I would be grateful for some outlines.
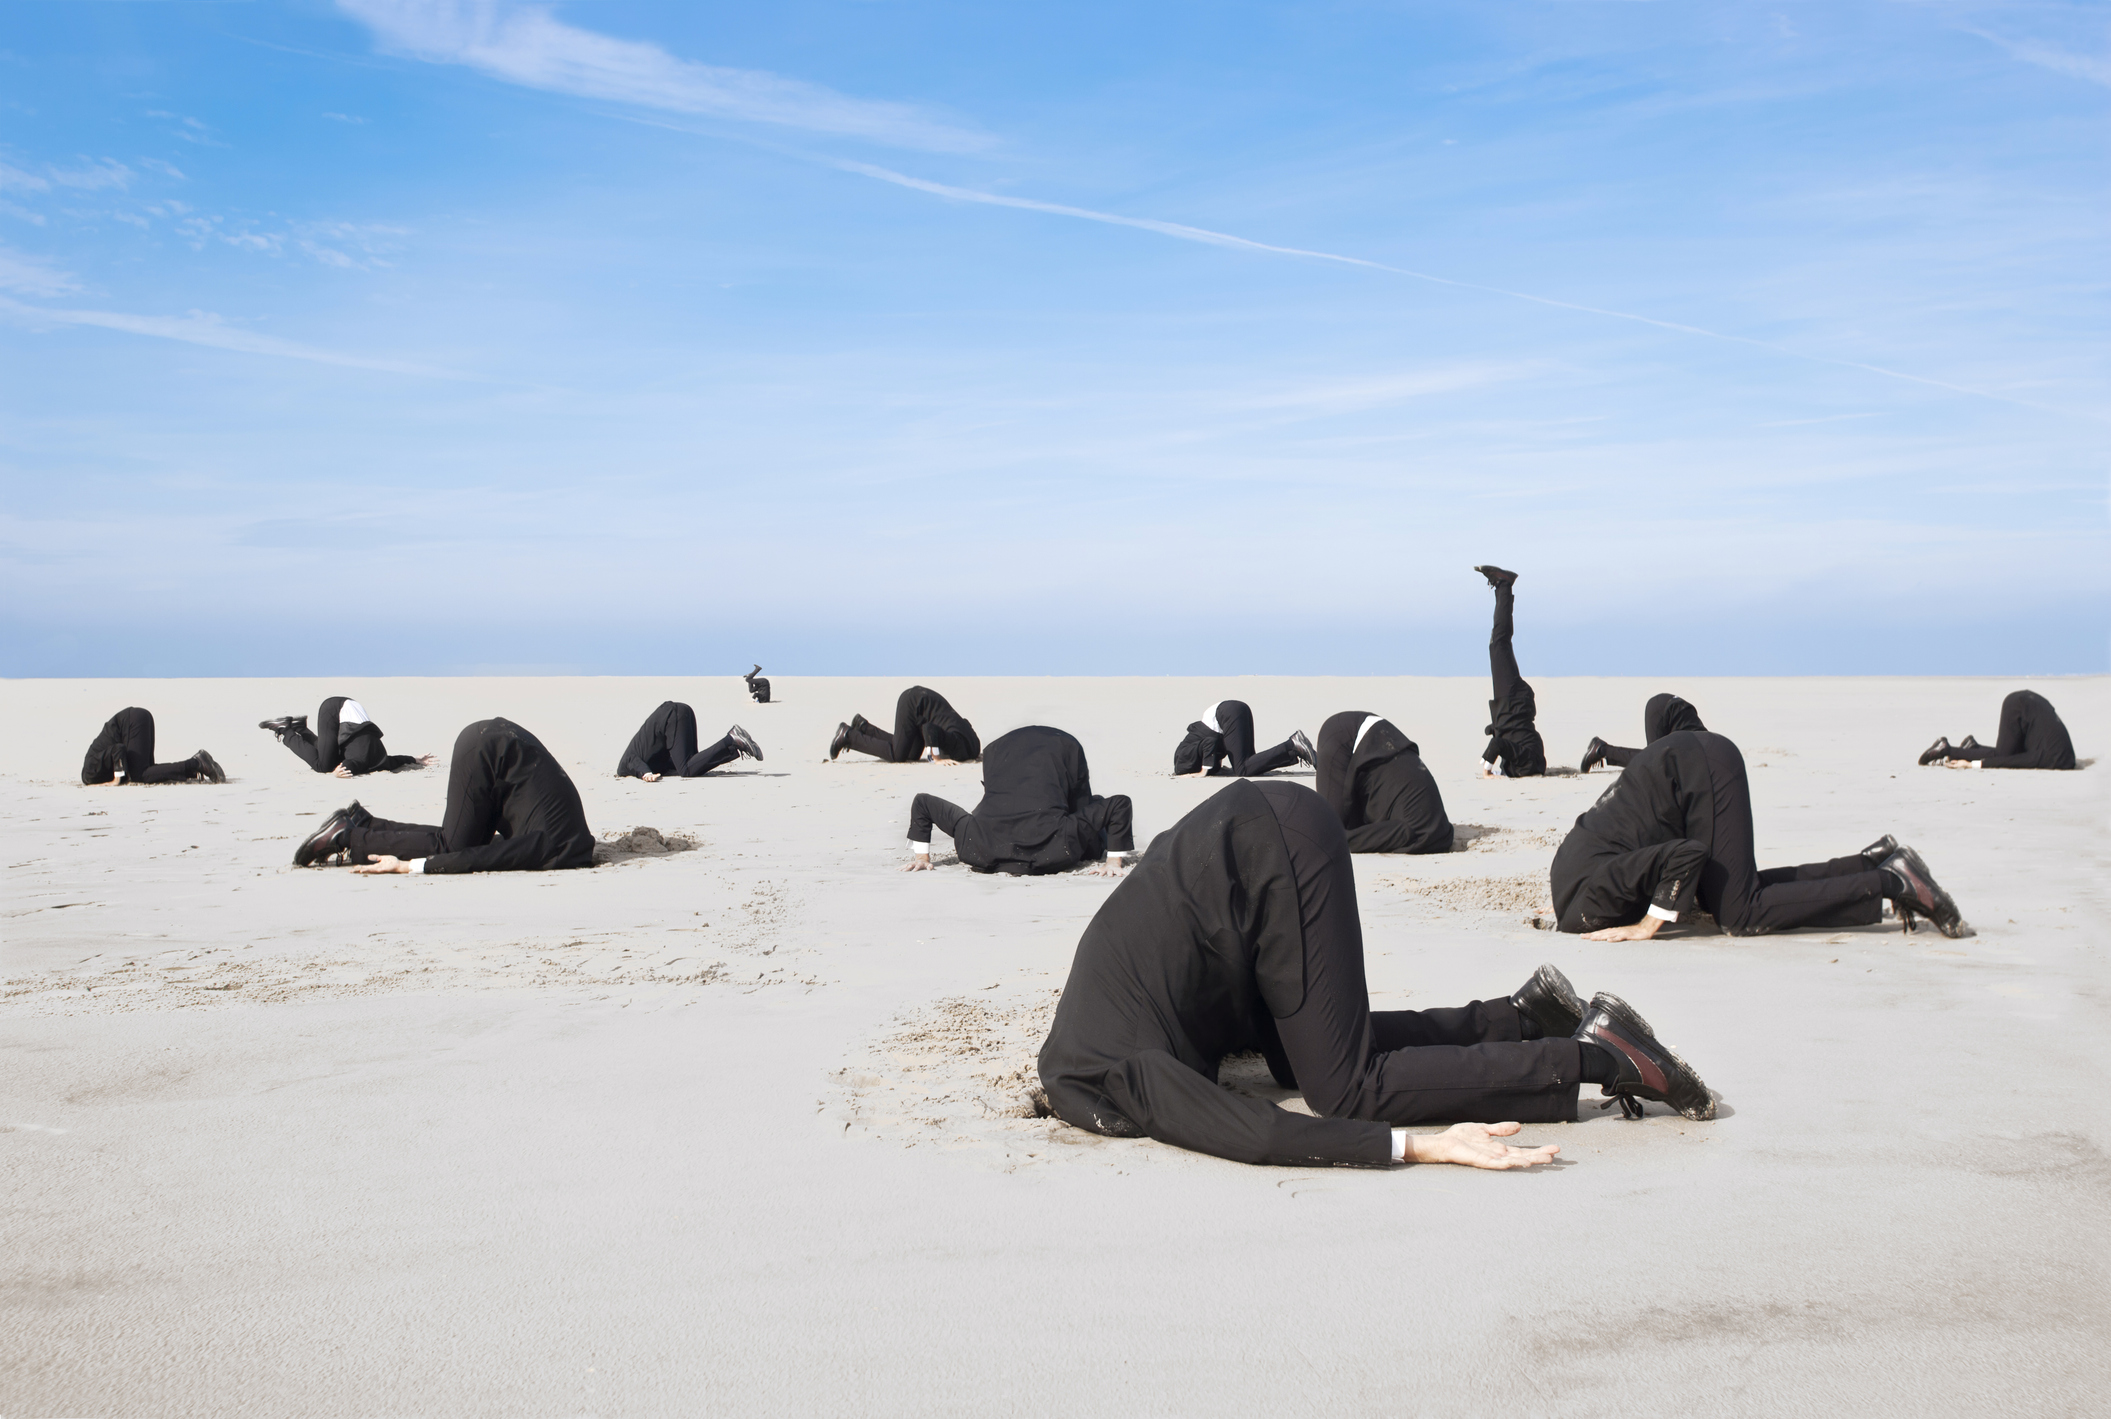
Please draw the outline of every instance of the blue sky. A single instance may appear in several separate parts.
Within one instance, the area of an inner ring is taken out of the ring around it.
[[[2106,119],[2111,13],[2105,6],[1532,4],[1106,5],[475,3],[113,3],[0,8],[0,674],[720,673],[1249,673],[1479,673],[1490,599],[1473,562],[1518,567],[1525,673],[2096,673],[2109,648]]]

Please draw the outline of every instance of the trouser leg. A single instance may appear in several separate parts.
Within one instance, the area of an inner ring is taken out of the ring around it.
[[[406,861],[431,856],[445,850],[442,830],[439,826],[409,824],[376,819],[347,829],[345,844],[351,863],[360,864],[381,856],[392,856]]]
[[[1634,748],[1608,745],[1601,750],[1604,762],[1613,766],[1626,768],[1641,750]]]
[[[332,772],[342,761],[340,741],[340,724],[341,710],[346,697],[334,696],[325,699],[319,704],[314,740],[314,754],[310,761],[312,769],[320,773]]]
[[[1323,1116],[1368,1118],[1396,1124],[1471,1121],[1572,1121],[1582,1060],[1573,1039],[1522,1041],[1514,1008],[1506,1020],[1499,1003],[1482,1002],[1451,1012],[1388,1012],[1384,1028],[1390,1049],[1380,1048],[1376,1019],[1370,1012],[1353,869],[1340,823],[1319,798],[1286,782],[1259,784],[1276,813],[1297,882],[1305,958],[1305,996],[1298,1010],[1276,1023],[1284,1053],[1310,1106]]]
[[[1099,832],[1107,851],[1131,852],[1134,847],[1132,802],[1126,794],[1089,799],[1080,816],[1092,828]]]
[[[1997,735],[1997,746],[1991,755],[1973,755],[1978,758],[2024,755],[2029,746],[2029,728],[2027,712],[2028,692],[2016,690],[2004,698]]]
[[[692,776],[686,766],[697,757],[698,735],[696,718],[692,708],[685,703],[671,702],[671,710],[665,726],[665,741],[670,765],[684,776]]]
[[[133,783],[148,784],[185,781],[198,775],[198,765],[195,757],[166,764],[154,762],[156,739],[152,712],[134,706],[118,715],[121,731],[118,748],[124,759],[128,779]]]
[[[1521,683],[1521,677],[1513,649],[1514,619],[1514,590],[1506,584],[1495,587],[1495,613],[1489,648],[1494,700],[1500,704],[1508,701]]]
[[[1244,702],[1228,700],[1218,703],[1216,714],[1225,754],[1234,773],[1243,774],[1249,771],[1243,767],[1255,754],[1255,734],[1251,710]]]
[[[927,696],[932,693],[920,687],[911,687],[898,698],[890,749],[886,756],[895,762],[912,762],[920,757],[925,746],[923,726]]]
[[[897,762],[894,739],[874,726],[861,715],[851,720],[847,745],[850,749],[867,754],[886,762]],[[913,750],[908,758],[914,759],[917,753]]]
[[[1281,744],[1249,755],[1242,761],[1234,760],[1234,772],[1241,777],[1259,776],[1290,766],[1299,761],[1296,752],[1287,740]]]
[[[680,765],[680,776],[687,778],[701,776],[739,757],[739,751],[728,738],[723,738],[699,751],[693,753],[685,760],[676,760]]]
[[[1708,862],[1701,868],[1700,901],[1726,932],[1743,936],[1837,922],[1840,916],[1865,917],[1873,904],[1880,915],[1884,878],[1859,858],[1760,873],[1756,866],[1749,787],[1741,765],[1731,752],[1709,744],[1713,813]]]
[[[312,769],[321,772],[328,772],[318,761],[318,736],[304,725],[293,725],[279,735],[280,742]]]

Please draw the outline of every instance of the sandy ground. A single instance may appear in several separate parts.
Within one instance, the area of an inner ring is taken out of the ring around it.
[[[705,680],[46,681],[0,683],[7,733],[0,955],[0,1414],[1429,1413],[1554,1402],[1566,1413],[2104,1413],[2111,1362],[2111,1118],[2107,1118],[2106,773],[1955,773],[1912,765],[1935,734],[1992,736],[2005,682],[1970,680],[1537,680],[1551,760],[1572,765],[1592,733],[1633,743],[1647,693],[1674,688],[1741,744],[1753,771],[1762,865],[1851,852],[1886,830],[1920,847],[1980,933],[1967,941],[1871,930],[1593,945],[1527,926],[1558,836],[1607,778],[1476,779],[1484,680],[932,680],[986,735],[1040,721],[1080,735],[1102,792],[1129,792],[1147,836],[1221,785],[1169,777],[1172,746],[1206,700],[1246,698],[1270,739],[1349,707],[1384,712],[1420,741],[1471,848],[1441,858],[1357,860],[1376,1006],[1398,1008],[1506,994],[1542,959],[1635,1002],[1725,1098],[1714,1124],[1586,1110],[1583,1123],[1527,1130],[1566,1161],[1536,1172],[1260,1170],[1024,1116],[1037,1035],[1106,880],[899,873],[909,797],[925,788],[973,803],[978,770],[823,760],[830,729],[854,710],[884,720],[903,681],[775,679],[779,703],[756,707],[727,676]],[[297,838],[355,794],[382,816],[436,821],[444,775],[316,777],[253,724],[339,691],[363,699],[398,752],[446,752],[462,723],[501,712],[534,729],[569,765],[599,833],[651,826],[701,846],[563,874],[367,879],[288,866]],[[705,731],[745,723],[769,757],[705,780],[647,785],[608,776],[633,726],[663,697],[694,703]],[[83,789],[76,766],[100,720],[134,702],[156,712],[164,760],[209,747],[233,775],[227,786]],[[2042,681],[2088,758],[2111,748],[2111,681]]]

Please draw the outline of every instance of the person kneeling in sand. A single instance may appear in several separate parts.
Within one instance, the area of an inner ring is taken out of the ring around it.
[[[1253,717],[1249,705],[1233,699],[1213,703],[1201,718],[1188,726],[1185,737],[1175,749],[1174,776],[1258,777],[1297,763],[1316,764],[1317,754],[1303,730],[1294,730],[1283,743],[1257,752]]]
[[[748,732],[735,723],[719,741],[699,750],[696,716],[686,703],[666,701],[647,717],[623,752],[616,775],[654,783],[665,776],[700,777],[743,756],[763,761],[763,751]]]
[[[152,712],[140,707],[126,707],[106,721],[86,753],[82,770],[83,785],[155,784],[198,781],[223,785],[228,778],[214,757],[202,749],[186,760],[163,764],[154,762],[155,728]]]
[[[1440,1010],[1371,1012],[1352,858],[1341,823],[1318,795],[1292,782],[1237,783],[1212,796],[1161,836],[1097,912],[1083,935],[1037,1068],[1053,1113],[1074,1126],[1114,1137],[1142,1136],[1236,1161],[1282,1165],[1448,1162],[1500,1169],[1550,1162],[1559,1148],[1504,1145],[1522,1124],[1574,1121],[1579,1084],[1592,1081],[1636,1114],[1642,1100],[1664,1101],[1691,1119],[1713,1118],[1716,1102],[1700,1079],[1617,997],[1600,994],[1586,1008],[1558,970],[1545,965],[1515,996]],[[1300,1091],[1317,1118],[1219,1087],[1217,1071],[1225,1055],[1260,1050],[1279,1085]],[[1455,1123],[1436,1135],[1410,1135],[1408,1125]]]
[[[259,727],[273,733],[281,743],[318,773],[331,773],[343,779],[375,772],[397,772],[431,767],[434,756],[389,755],[383,742],[381,730],[357,700],[334,695],[320,702],[315,730],[309,730],[306,716],[285,716],[260,722]]]
[[[1415,743],[1384,718],[1357,710],[1333,715],[1323,724],[1319,744],[1316,789],[1344,826],[1351,853],[1428,854],[1450,852],[1456,838],[1438,788]]]
[[[1753,935],[1804,927],[1834,928],[1875,924],[1881,919],[1883,899],[1891,899],[1909,931],[1918,916],[1928,916],[1947,937],[1971,934],[1951,896],[1937,885],[1920,855],[1888,834],[1859,853],[1819,863],[1760,871],[1756,866],[1751,799],[1744,762],[1734,742],[1710,731],[1677,731],[1641,750],[1591,809],[1580,815],[1552,860],[1551,889],[1559,929],[1603,941],[1645,940],[1698,904],[1732,935]]]
[[[376,820],[357,802],[337,811],[295,850],[294,865],[302,868],[342,856],[359,874],[442,873],[564,869],[592,866],[594,843],[576,786],[534,734],[504,718],[495,718],[470,724],[460,733],[453,748],[443,824],[437,827]]]
[[[1653,743],[1670,733],[1682,730],[1703,731],[1706,727],[1694,707],[1677,695],[1661,692],[1646,702],[1644,715],[1645,745]],[[1578,773],[1588,773],[1600,763],[1625,769],[1642,750],[1607,744],[1602,738],[1593,736],[1578,767]]]
[[[1955,746],[1942,736],[1918,758],[1922,766],[1939,762],[1948,767],[1964,769],[2023,769],[2074,770],[2078,766],[2069,732],[2050,701],[2034,691],[2021,690],[2008,694],[2002,703],[1996,746],[1990,749],[1969,735]]]
[[[1035,875],[1067,871],[1086,861],[1099,865],[1086,869],[1094,874],[1120,876],[1123,856],[1133,850],[1132,805],[1127,795],[1099,797],[1092,794],[1085,754],[1078,740],[1064,731],[1041,725],[1014,730],[993,741],[982,754],[984,795],[972,814],[935,795],[920,792],[913,801],[908,835],[914,854],[905,871],[931,870],[930,836],[933,827],[953,838],[961,861],[977,872]]]
[[[924,686],[911,686],[898,697],[893,734],[884,733],[859,714],[837,728],[829,750],[829,760],[834,761],[846,748],[871,755],[885,762],[907,763],[923,758],[950,765],[971,761],[980,755],[980,744],[971,723],[959,715],[944,697]]]

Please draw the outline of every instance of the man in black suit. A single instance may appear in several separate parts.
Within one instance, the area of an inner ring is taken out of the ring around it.
[[[912,805],[909,835],[914,855],[904,871],[930,869],[930,837],[933,826],[953,839],[962,862],[977,872],[1034,875],[1065,871],[1086,862],[1103,864],[1090,870],[1103,875],[1120,875],[1123,856],[1133,850],[1132,806],[1128,796],[1097,797],[1092,792],[1084,750],[1071,734],[1047,726],[1030,726],[1002,735],[982,752],[984,796],[971,814],[935,795],[918,793]]]
[[[885,762],[905,763],[928,757],[943,765],[972,761],[980,755],[980,744],[971,723],[957,713],[945,698],[927,687],[913,685],[899,696],[892,735],[880,730],[859,714],[837,728],[828,754],[831,761],[847,748],[871,755]]]
[[[1319,742],[1316,790],[1343,824],[1350,852],[1424,854],[1448,852],[1454,844],[1454,829],[1445,812],[1441,794],[1416,745],[1386,719],[1360,710],[1333,714],[1323,725]]]

